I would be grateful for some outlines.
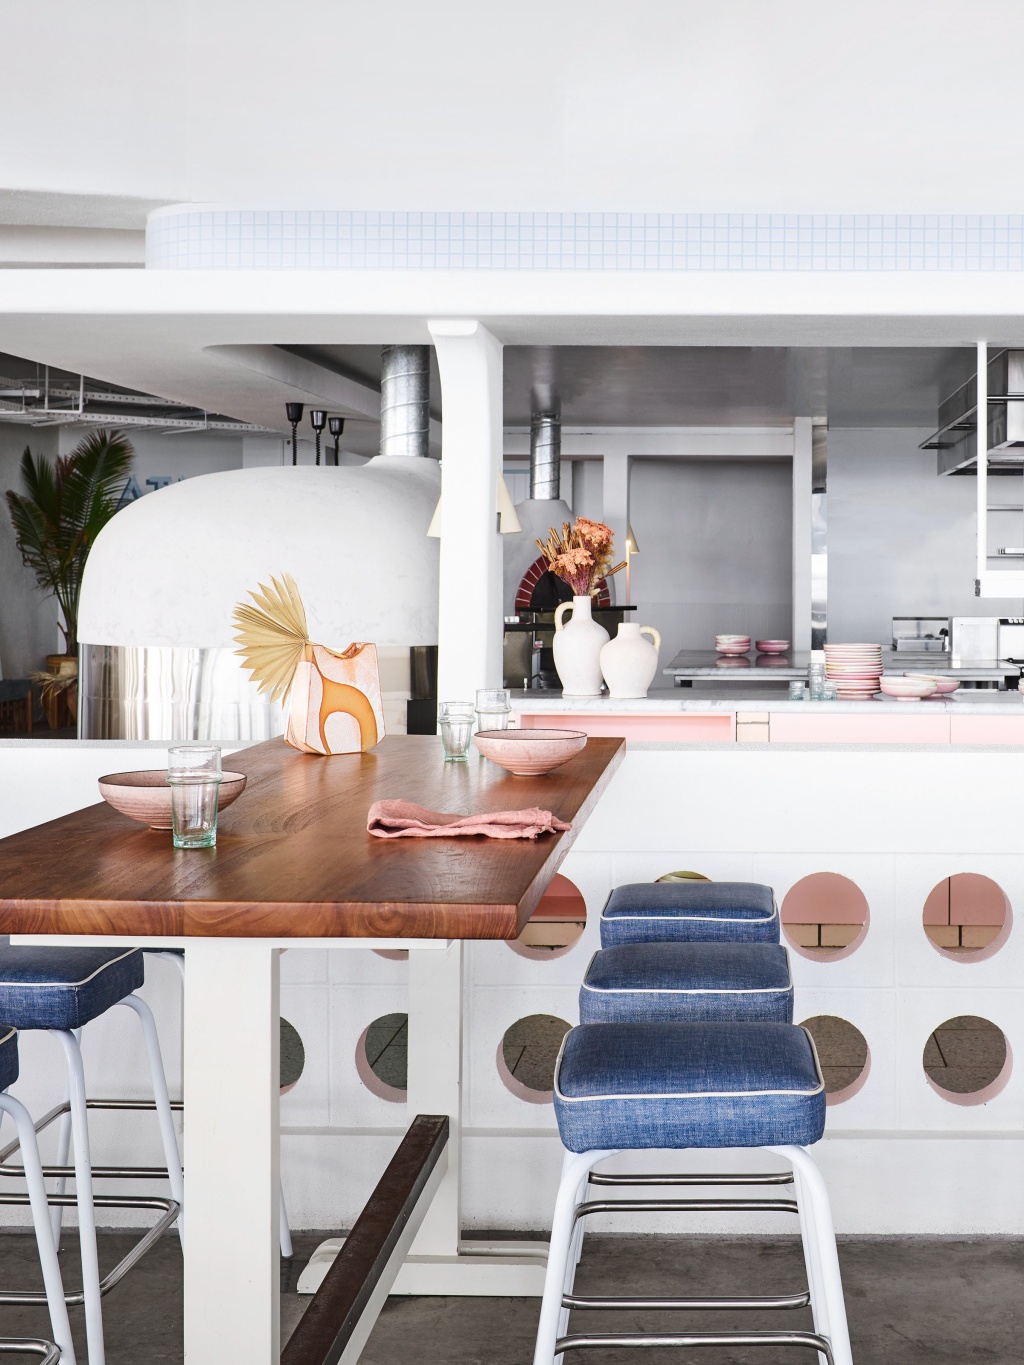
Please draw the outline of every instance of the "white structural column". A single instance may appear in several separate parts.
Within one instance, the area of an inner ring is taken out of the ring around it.
[[[794,419],[792,479],[792,615],[791,642],[793,650],[804,651],[811,649],[812,483],[812,419],[807,416]]]
[[[184,1269],[184,1337],[186,1365],[277,1365],[279,1358],[279,951],[263,940],[223,939],[189,939],[185,988],[184,1087],[186,1111],[187,1212]]]
[[[624,559],[626,538],[629,521],[629,473],[630,455],[623,449],[614,450],[606,446],[602,465],[603,518],[614,534],[614,551],[613,562],[617,563]],[[617,577],[609,581],[613,584],[613,599],[617,602],[625,602],[625,579]]]
[[[502,344],[481,324],[473,320],[429,321],[428,328],[436,349],[443,401],[438,690],[439,700],[473,700],[477,688],[502,686],[502,554],[497,522],[497,492],[502,456]]]

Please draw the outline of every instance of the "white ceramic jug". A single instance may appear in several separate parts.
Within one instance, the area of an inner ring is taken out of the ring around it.
[[[592,697],[602,692],[602,679],[600,656],[602,648],[609,640],[608,632],[592,619],[592,599],[588,596],[575,596],[571,603],[563,602],[556,609],[553,648],[555,665],[565,697]],[[563,615],[571,609],[572,617],[568,625],[563,625]]]
[[[661,643],[660,633],[654,628],[625,622],[619,625],[616,638],[603,646],[600,652],[600,668],[612,698],[644,698],[656,674]],[[653,644],[643,639],[644,634],[651,636]]]

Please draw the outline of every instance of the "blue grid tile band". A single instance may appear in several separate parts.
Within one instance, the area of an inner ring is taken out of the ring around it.
[[[147,267],[162,269],[276,270],[697,271],[1024,271],[1024,215],[834,215],[396,212],[192,209],[157,210],[147,224]]]

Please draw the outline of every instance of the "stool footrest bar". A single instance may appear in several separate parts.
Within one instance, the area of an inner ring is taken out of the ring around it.
[[[810,1292],[804,1291],[793,1295],[733,1297],[713,1296],[702,1298],[662,1298],[587,1296],[567,1294],[562,1297],[562,1307],[572,1309],[605,1309],[639,1311],[783,1310],[804,1308],[810,1305]]]
[[[824,1354],[830,1365],[834,1365],[831,1346],[825,1337],[812,1333],[784,1332],[734,1333],[669,1334],[665,1333],[624,1333],[571,1334],[556,1341],[555,1355],[575,1349],[619,1347],[664,1347],[693,1348],[707,1346],[800,1346]]]
[[[149,1209],[162,1212],[162,1216],[154,1224],[100,1282],[100,1295],[105,1295],[121,1280],[175,1222],[179,1212],[179,1206],[173,1199],[110,1196],[95,1196],[93,1203],[96,1208],[118,1208]],[[0,1305],[28,1304],[45,1304],[47,1300],[44,1291],[0,1291]],[[47,1204],[73,1208],[78,1203],[75,1196],[49,1194]],[[0,1205],[29,1205],[28,1194],[2,1194],[0,1198]],[[84,1290],[64,1293],[65,1302],[71,1306],[83,1305],[85,1301]]]
[[[61,1354],[60,1350],[54,1343],[44,1339],[14,1338],[0,1339],[0,1354],[35,1355],[40,1357],[43,1365],[58,1365]]]
[[[112,1099],[86,1099],[86,1109],[103,1109],[119,1111],[135,1111],[154,1112],[156,1108],[155,1102],[150,1100]],[[34,1125],[34,1129],[37,1134],[43,1131],[59,1117],[70,1112],[70,1103],[66,1100],[44,1114]],[[20,1142],[17,1138],[0,1150],[0,1175],[19,1176],[22,1168],[14,1166],[10,1167],[5,1165],[9,1157],[20,1148]],[[170,1109],[176,1112],[184,1112],[184,1102],[171,1100]],[[44,1168],[44,1174],[65,1174],[63,1168]],[[98,1167],[92,1174],[98,1174]],[[147,1168],[137,1168],[141,1171]]]
[[[792,1171],[767,1173],[674,1173],[670,1174],[646,1173],[617,1173],[609,1174],[592,1172],[589,1177],[589,1184],[597,1186],[692,1186],[715,1185],[789,1185],[793,1183]]]
[[[719,1212],[729,1211],[798,1213],[798,1205],[794,1199],[728,1199],[603,1200],[588,1201],[580,1204],[575,1211],[575,1219],[579,1219],[596,1213],[637,1212]]]

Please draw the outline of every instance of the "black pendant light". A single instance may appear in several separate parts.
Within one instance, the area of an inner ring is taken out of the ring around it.
[[[325,410],[317,409],[312,409],[310,413],[311,424],[315,433],[315,463],[318,467],[321,462],[321,436],[326,424],[327,415]]]
[[[329,433],[334,437],[334,464],[336,468],[339,464],[339,449],[341,437],[344,431],[345,423],[345,419],[335,416],[331,416],[328,420]]]
[[[304,408],[303,403],[288,402],[286,406],[286,414],[292,430],[292,464],[297,465],[297,427],[303,416]]]

